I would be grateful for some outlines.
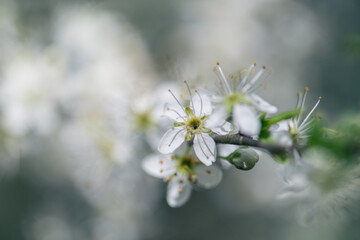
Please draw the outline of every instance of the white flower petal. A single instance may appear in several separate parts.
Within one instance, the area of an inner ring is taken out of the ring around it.
[[[258,110],[271,114],[275,113],[277,112],[277,108],[266,101],[259,96],[255,94],[250,94],[246,96],[251,99],[252,103],[255,105]]]
[[[142,163],[142,167],[145,172],[150,175],[154,177],[160,178],[164,178],[173,174],[176,172],[176,166],[175,161],[171,159],[169,155],[164,155],[154,154],[145,158]]]
[[[198,180],[197,184],[201,187],[206,188],[206,189],[215,187],[221,182],[222,178],[222,172],[218,167],[214,165],[210,166],[198,165],[194,170],[194,171],[197,176],[197,180]]]
[[[207,134],[201,133],[195,135],[194,142],[193,144],[194,150],[197,156],[201,162],[208,166],[212,164],[212,162],[215,162],[216,158],[216,154],[215,141]]]
[[[259,134],[261,126],[259,118],[258,118],[255,110],[249,106],[242,104],[238,104],[234,106],[233,111],[233,115],[234,123],[238,128],[240,132],[249,136],[256,136]]]
[[[226,117],[227,117],[226,110],[224,105],[218,105],[210,116],[206,119],[205,123],[205,127],[210,128],[210,129],[218,126],[225,121]]]
[[[168,117],[170,119],[177,122],[182,122],[186,121],[187,116],[186,115],[184,111],[180,106],[176,105],[169,105],[168,103],[165,107],[165,108],[164,112],[162,116]]]
[[[186,130],[181,127],[175,127],[170,129],[163,135],[163,136],[160,141],[158,148],[159,152],[164,154],[168,154],[171,153],[181,145],[185,140]]]
[[[220,135],[224,135],[229,133],[229,132],[233,130],[232,124],[226,121],[222,121],[224,122],[217,127],[215,127],[211,128],[212,131]]]
[[[190,198],[191,194],[192,187],[188,180],[186,176],[178,175],[170,180],[167,190],[167,201],[170,207],[180,207],[185,204],[188,200]]]
[[[279,144],[285,146],[291,146],[293,142],[293,141],[289,132],[290,131],[282,130],[280,131],[276,131],[271,133],[272,138]]]
[[[196,116],[200,116],[201,117],[205,115],[210,115],[212,111],[212,107],[210,99],[207,95],[202,94],[202,96],[200,93],[196,94],[195,94],[192,99],[193,100],[194,108],[194,112]]]

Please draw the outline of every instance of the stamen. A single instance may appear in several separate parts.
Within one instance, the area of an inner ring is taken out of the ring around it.
[[[184,182],[181,178],[179,181],[179,184],[183,184]]]
[[[306,87],[305,86],[303,96],[301,102],[300,108],[300,112],[303,111],[306,98],[307,94],[307,93],[309,89],[310,88]],[[300,117],[300,114],[299,114],[296,119],[296,122],[298,122]]]
[[[164,169],[160,169],[160,173],[163,173],[164,171]]]
[[[296,108],[297,110],[300,106],[302,94],[303,93],[299,92],[298,91],[297,96]]]
[[[214,67],[215,72],[220,80],[220,81],[224,83],[226,88],[227,94],[230,94],[232,92],[228,82],[220,66],[219,62],[216,62],[216,64],[215,69]]]
[[[167,110],[175,112],[178,116],[184,120],[185,123],[186,119],[182,116],[181,115],[181,114],[174,109],[168,107]]]
[[[255,84],[265,72],[266,67],[264,66],[262,66],[262,67],[252,79],[244,86],[243,90],[244,92],[249,91],[253,86],[254,88]]]
[[[322,98],[321,95],[318,99],[318,100],[312,109],[305,118],[299,127],[300,128],[305,124],[308,119],[317,107],[319,104]]]
[[[168,181],[172,180],[171,179],[170,175],[169,177],[168,175],[165,180]]]
[[[179,189],[178,192],[180,194],[184,191],[181,189]]]
[[[207,175],[208,174],[211,174],[211,171],[210,170],[206,170]]]
[[[180,102],[172,92],[169,88],[168,90],[174,98],[184,112],[185,114],[186,112],[183,106]]]
[[[306,100],[307,93],[309,89],[310,88],[306,87],[304,88],[304,92],[302,100],[301,109],[303,109],[305,102],[305,98]]]
[[[201,106],[200,115],[198,116],[202,116],[202,114],[203,104],[201,96],[196,89],[195,92],[199,97],[200,98]]]
[[[162,164],[165,162],[162,160],[160,160],[159,163]]]
[[[186,86],[190,96],[190,101],[195,115],[196,115],[193,102],[192,98],[192,94],[191,93],[190,88],[186,80],[184,80],[184,82]]]
[[[247,72],[244,77],[241,81],[239,85],[238,90],[242,89],[245,85],[248,79],[248,78],[253,70],[256,66],[257,65],[255,61],[249,68],[247,71]]]
[[[174,160],[174,155],[172,155],[170,156],[171,160]]]

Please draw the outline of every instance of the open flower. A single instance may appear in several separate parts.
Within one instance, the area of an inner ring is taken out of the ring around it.
[[[289,120],[285,120],[279,123],[278,128],[271,132],[274,139],[281,144],[285,146],[291,146],[295,145],[300,146],[304,146],[307,141],[309,130],[311,129],[311,125],[312,119],[310,118],[312,114],[315,110],[323,97],[319,97],[316,103],[308,114],[304,116],[304,107],[308,89],[306,86],[302,95],[300,91],[298,94],[298,98],[296,108],[299,109],[300,113],[298,116],[294,117]]]
[[[160,178],[168,181],[167,197],[166,198],[170,207],[179,207],[185,204],[188,200],[190,198],[192,189],[196,186],[207,189],[215,187],[219,184],[222,178],[222,173],[220,169],[214,165],[210,166],[205,166],[194,157],[187,154],[179,156],[177,155],[163,155],[156,154],[146,157],[141,164],[145,172],[154,177]]]
[[[219,134],[226,134],[232,130],[231,124],[222,119],[215,121],[207,121],[212,109],[210,100],[206,95],[201,96],[196,90],[196,94],[193,98],[187,84],[190,96],[190,106],[184,108],[170,90],[169,91],[174,97],[179,106],[167,106],[166,110],[164,115],[175,121],[174,126],[165,133],[161,139],[158,148],[159,152],[165,154],[171,153],[179,147],[185,140],[189,141],[193,139],[193,145],[195,153],[201,162],[208,166],[215,162],[216,158],[216,145],[214,140],[209,134],[212,132]]]
[[[219,91],[219,95],[214,97],[214,101],[221,104],[218,105],[212,118],[217,119],[225,118],[231,113],[233,117],[233,121],[235,125],[241,133],[251,136],[255,136],[258,135],[261,129],[261,124],[258,115],[258,111],[270,113],[271,114],[276,112],[277,108],[270,104],[253,92],[258,89],[266,72],[267,72],[265,66],[255,73],[256,67],[256,63],[253,63],[247,71],[243,74],[239,73],[231,76],[231,82],[228,81],[223,72],[218,62],[214,69],[214,71],[217,75],[220,81],[218,87]]]

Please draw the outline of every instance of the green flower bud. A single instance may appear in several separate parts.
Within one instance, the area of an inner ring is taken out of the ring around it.
[[[249,148],[240,147],[228,156],[226,159],[237,168],[245,171],[250,170],[255,166],[259,159],[259,156],[253,149]]]

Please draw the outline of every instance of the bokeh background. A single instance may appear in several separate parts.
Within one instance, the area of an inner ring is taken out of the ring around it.
[[[360,66],[360,2],[356,0],[268,0],[182,1],[160,0],[147,1],[133,0],[78,0],[74,1],[32,0],[0,0],[0,239],[62,240],[79,239],[105,240],[218,239],[359,239],[360,211],[357,207],[346,209],[346,219],[322,219],[316,223],[300,224],[296,215],[297,201],[278,200],[277,195],[283,185],[275,162],[268,158],[261,162],[250,172],[227,170],[220,185],[213,190],[194,193],[186,205],[178,209],[170,208],[165,202],[166,184],[147,175],[141,170],[141,160],[153,151],[151,143],[158,137],[151,124],[143,120],[162,98],[166,98],[167,88],[186,79],[191,83],[203,86],[212,84],[215,78],[212,68],[216,61],[220,62],[225,72],[229,74],[249,66],[254,61],[268,66],[272,73],[261,90],[261,94],[282,111],[295,107],[297,92],[307,85],[310,89],[307,105],[312,106],[320,95],[324,98],[318,111],[327,117],[330,127],[343,115],[359,110]],[[153,121],[161,121],[154,116]]]

